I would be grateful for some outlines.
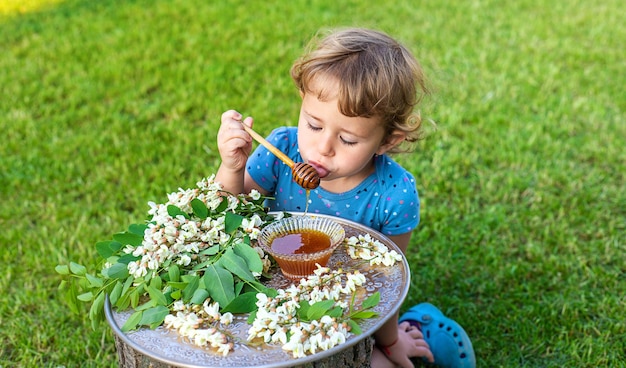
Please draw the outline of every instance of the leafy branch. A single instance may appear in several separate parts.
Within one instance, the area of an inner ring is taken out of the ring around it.
[[[224,311],[247,312],[255,308],[251,297],[266,289],[259,280],[269,264],[262,253],[256,250],[251,241],[263,226],[275,219],[263,207],[264,197],[253,193],[249,196],[235,195],[222,191],[218,184],[211,177],[197,184],[199,188],[170,194],[168,203],[160,205],[151,204],[151,219],[145,224],[131,224],[126,231],[112,235],[112,240],[96,243],[96,250],[101,259],[102,270],[88,273],[86,267],[74,262],[58,265],[55,269],[63,278],[60,284],[65,300],[74,312],[79,312],[82,303],[90,303],[89,316],[94,330],[104,318],[103,311],[106,294],[112,306],[120,310],[131,308],[135,311],[122,328],[124,332],[142,326],[154,328],[162,324],[173,303],[178,300],[188,303],[201,305],[209,298],[219,303]]]

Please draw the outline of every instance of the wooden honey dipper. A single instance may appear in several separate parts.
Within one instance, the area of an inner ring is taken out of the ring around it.
[[[264,138],[253,130],[253,129],[242,123],[244,128],[257,142],[261,144],[291,168],[294,181],[303,188],[308,190],[317,188],[320,184],[320,178],[316,169],[309,164],[303,163],[302,162],[296,163]]]

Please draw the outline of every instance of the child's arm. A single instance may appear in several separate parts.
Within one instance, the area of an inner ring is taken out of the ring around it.
[[[221,119],[221,124],[217,136],[218,149],[222,160],[216,175],[216,181],[222,184],[223,189],[234,194],[245,193],[247,188],[244,185],[246,163],[252,148],[252,137],[242,128],[242,123],[252,127],[253,119],[249,117],[242,121],[242,116],[238,111],[230,110],[223,113]]]

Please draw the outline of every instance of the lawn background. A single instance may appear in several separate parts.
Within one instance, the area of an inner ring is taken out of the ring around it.
[[[422,114],[438,126],[411,154],[396,158],[416,176],[422,202],[422,222],[412,238],[408,256],[412,271],[412,288],[403,310],[420,301],[431,301],[464,326],[472,338],[480,367],[626,367],[626,196],[625,191],[626,93],[626,32],[622,0],[486,1],[351,1],[299,0],[280,2],[259,1],[109,0],[28,1],[6,0],[0,6],[0,234],[2,270],[0,274],[0,367],[117,366],[112,334],[107,325],[93,331],[85,317],[71,313],[58,296],[55,265],[72,260],[95,267],[95,243],[146,217],[148,201],[163,202],[166,194],[192,185],[216,171],[219,161],[215,139],[221,113],[231,107],[256,118],[255,128],[264,135],[278,125],[295,125],[300,100],[288,74],[289,66],[319,28],[359,25],[383,30],[405,43],[423,63],[434,93],[422,106]]]

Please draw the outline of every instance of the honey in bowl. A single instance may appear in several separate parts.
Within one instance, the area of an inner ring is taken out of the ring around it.
[[[345,238],[345,231],[341,225],[329,218],[324,217],[300,216],[295,216],[282,219],[269,225],[262,230],[258,238],[259,245],[276,260],[284,276],[295,281],[313,274],[317,264],[326,266],[333,252]]]
[[[278,236],[272,240],[271,247],[276,252],[283,254],[314,253],[326,249],[330,246],[330,240],[329,236],[319,231],[313,230],[305,230],[301,232],[285,234],[285,235]]]

